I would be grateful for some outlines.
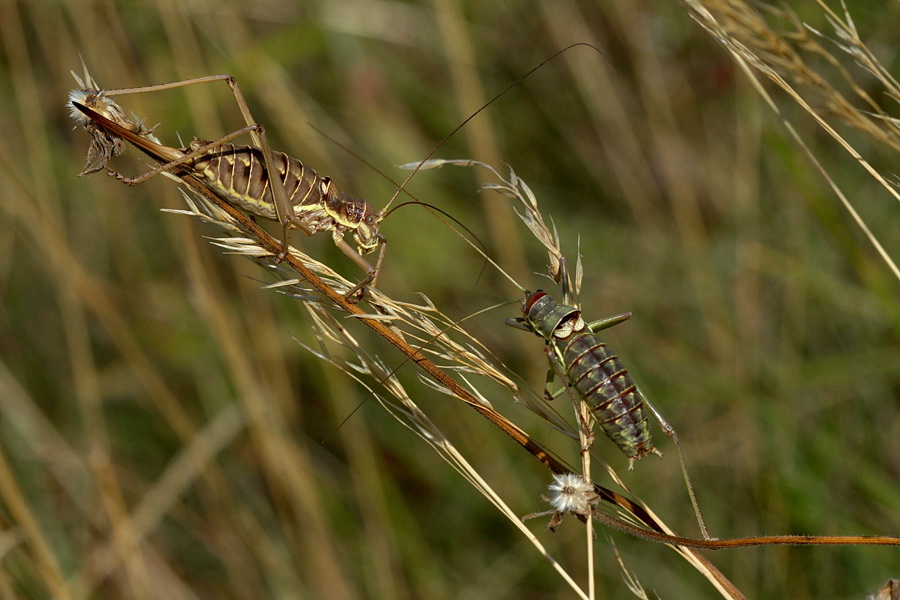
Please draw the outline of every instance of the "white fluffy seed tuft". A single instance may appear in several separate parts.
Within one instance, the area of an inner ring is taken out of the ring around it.
[[[559,513],[570,513],[582,515],[590,515],[592,505],[598,500],[592,484],[586,481],[579,475],[574,473],[554,474],[554,481],[548,486],[551,493],[549,501],[555,511]]]

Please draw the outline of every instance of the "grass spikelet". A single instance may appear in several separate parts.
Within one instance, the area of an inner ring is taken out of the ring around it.
[[[146,128],[142,120],[132,114],[128,114],[114,101],[103,93],[84,65],[84,74],[83,78],[73,72],[71,74],[82,89],[70,90],[66,106],[70,117],[88,132],[91,139],[87,153],[85,166],[79,176],[86,176],[104,169],[111,158],[121,155],[125,149],[125,144],[121,138],[96,125],[75,107],[75,102],[89,108],[132,132],[158,143],[159,141],[153,134],[154,128]]]
[[[687,0],[694,18],[730,52],[762,96],[778,115],[783,113],[752,72],[757,70],[787,94],[805,111],[896,200],[900,201],[900,192],[891,182],[892,176],[879,170],[856,149],[847,136],[839,131],[839,123],[887,146],[894,152],[900,151],[900,130],[897,123],[848,68],[819,41],[826,40],[851,57],[858,68],[875,77],[882,87],[883,97],[897,100],[900,96],[900,87],[860,38],[846,7],[842,18],[818,0],[839,41],[835,43],[816,29],[803,23],[791,10],[764,5],[766,12],[794,28],[788,32],[779,32],[771,27],[758,9],[741,0]],[[788,130],[840,199],[842,204],[896,278],[900,280],[900,268],[843,191],[836,184],[790,122],[781,116]],[[850,89],[850,98],[823,73],[807,65],[807,58],[824,58]]]

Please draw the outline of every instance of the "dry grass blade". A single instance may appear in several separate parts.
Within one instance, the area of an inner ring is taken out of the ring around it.
[[[784,21],[795,25],[794,31],[785,34],[775,31],[751,4],[738,0],[687,0],[695,19],[733,55],[765,100],[782,119],[792,135],[841,200],[843,205],[896,278],[900,280],[900,268],[854,207],[806,145],[791,123],[787,121],[775,102],[756,79],[750,67],[762,73],[790,96],[831,136],[896,200],[900,201],[900,191],[891,182],[891,176],[880,172],[838,131],[836,119],[853,130],[859,131],[896,151],[900,150],[900,130],[896,121],[887,112],[817,39],[828,39],[813,28],[802,24],[793,12],[763,5],[767,12]],[[840,41],[835,45],[854,59],[865,72],[875,76],[883,87],[882,93],[896,102],[900,95],[900,87],[860,38],[847,11],[843,20],[819,1]],[[866,106],[861,110],[824,76],[806,64],[803,52],[825,59],[838,72],[857,98]]]
[[[628,569],[623,560],[613,540],[607,536],[607,540],[613,550],[616,562],[619,566],[622,576],[629,590],[633,595],[641,600],[650,600],[649,596],[633,572]]]

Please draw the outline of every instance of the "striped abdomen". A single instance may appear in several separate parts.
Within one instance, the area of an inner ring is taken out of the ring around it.
[[[149,131],[123,117],[124,125],[110,119],[79,102],[85,101],[91,94],[76,94],[71,102],[73,109],[115,136],[125,139],[161,164],[164,169],[199,179],[220,198],[252,214],[279,221],[274,197],[262,151],[254,147],[216,144],[207,150],[213,143],[197,138],[185,149],[171,148],[158,143]],[[378,232],[382,215],[363,200],[342,194],[328,177],[321,177],[298,160],[279,152],[272,152],[273,163],[283,181],[289,206],[279,220],[286,226],[298,228],[311,235],[319,231],[332,230],[336,243],[346,230],[352,230],[359,254],[370,253],[386,240]],[[99,157],[89,158],[85,174],[102,168],[116,151],[115,141],[102,140],[94,151]],[[128,179],[110,171],[119,179],[133,185],[142,178]],[[185,161],[186,155],[201,151],[198,157]],[[109,113],[107,105],[102,109]],[[157,173],[153,171],[143,177]]]
[[[576,331],[566,338],[554,340],[561,353],[569,381],[591,409],[601,428],[630,459],[639,460],[652,451],[653,447],[642,397],[633,380],[618,358],[596,334]]]
[[[223,198],[252,214],[277,221],[274,198],[268,177],[262,152],[256,147],[224,144],[191,161],[190,167],[204,178],[204,183]],[[273,151],[275,165],[284,183],[287,194],[295,215],[301,218],[315,230],[334,229],[337,225],[354,230],[367,214],[368,205],[363,200],[342,194],[329,178],[320,177],[315,171],[298,160],[281,152]],[[208,142],[196,139],[191,145],[191,150],[199,148]]]
[[[570,383],[593,412],[602,429],[631,460],[638,460],[654,451],[641,395],[634,382],[619,360],[582,319],[580,309],[557,302],[545,292],[539,290],[532,294],[528,292],[522,308],[524,317],[507,323],[536,333],[554,348],[555,360],[560,363]]]

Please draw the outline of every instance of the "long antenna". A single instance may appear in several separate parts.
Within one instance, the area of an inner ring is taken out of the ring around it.
[[[456,223],[466,231],[470,236],[476,240],[477,244],[457,230],[439,216],[434,215],[461,238],[483,258],[503,275],[516,287],[524,292],[525,288],[488,256],[485,244],[466,225],[446,211],[428,203],[423,202],[403,187],[408,182],[410,177],[401,185],[365,158],[344,144],[334,138],[311,123],[307,123],[309,127],[340,148],[364,164],[393,185],[399,188],[388,204],[379,213],[382,219],[386,218],[390,213],[402,206],[409,204],[416,204],[424,206],[427,210],[439,212]],[[402,203],[389,209],[388,207],[401,191],[413,200],[410,202]],[[420,169],[425,161],[415,166],[416,170]],[[454,132],[459,130],[460,126]]]
[[[470,121],[494,102],[545,65],[571,49],[581,46],[586,46],[597,52],[609,62],[602,50],[592,44],[584,42],[579,42],[563,48],[541,62],[526,73],[508,85],[479,108],[463,121],[448,134],[423,158],[395,192],[390,200],[382,210],[387,210],[401,192],[405,191],[405,187],[427,161],[453,136]]]

